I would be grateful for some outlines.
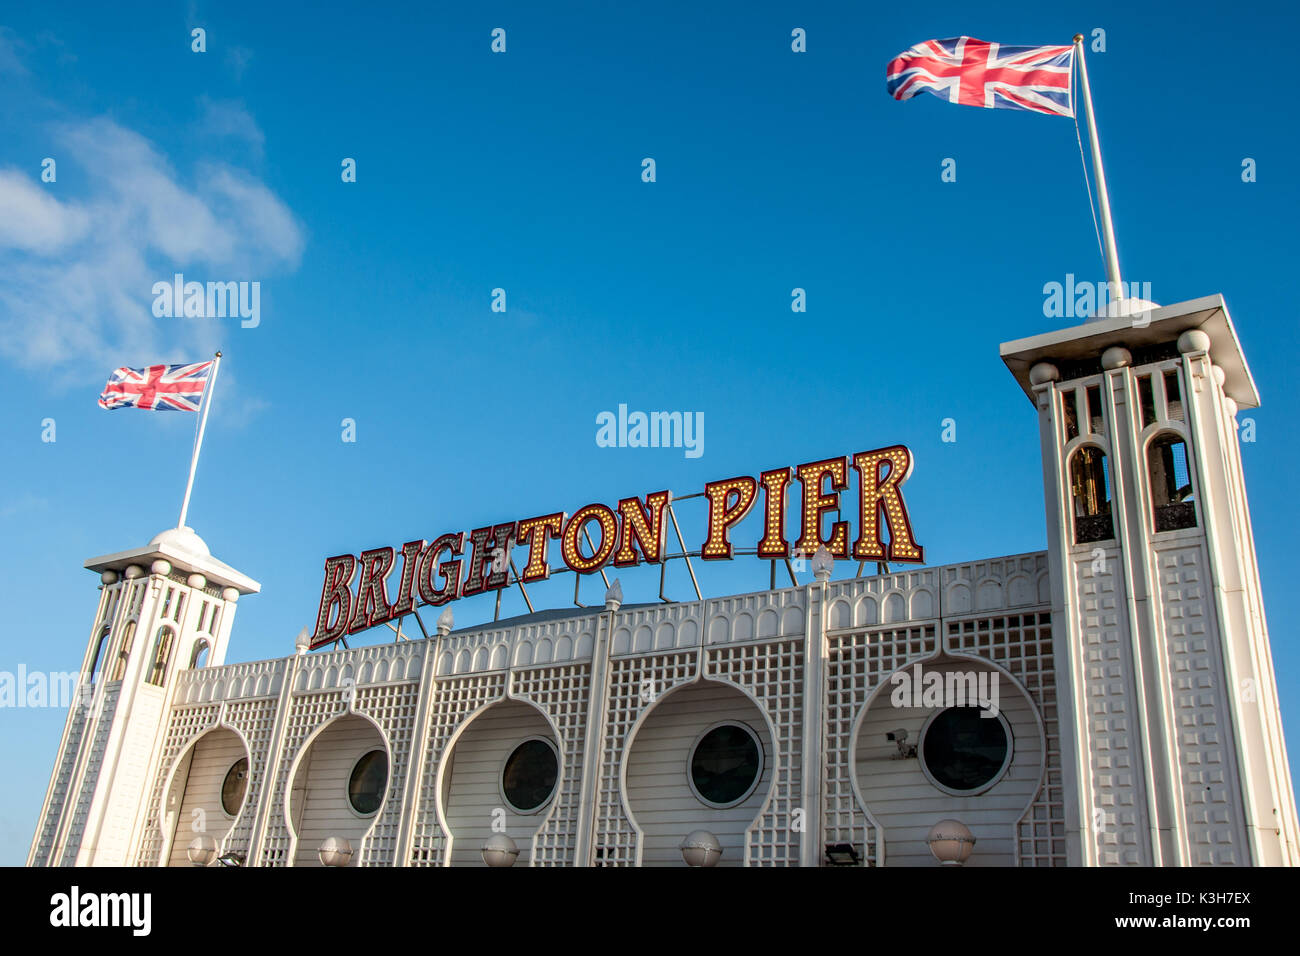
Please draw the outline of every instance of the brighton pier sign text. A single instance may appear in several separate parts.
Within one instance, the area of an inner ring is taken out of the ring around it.
[[[385,547],[327,558],[322,593],[311,647],[321,646],[412,612],[419,605],[437,605],[509,586],[508,563],[500,559],[515,545],[526,551],[527,561],[517,579],[526,584],[546,579],[550,573],[550,542],[557,539],[565,567],[579,574],[595,573],[609,563],[619,567],[662,562],[666,556],[665,510],[674,497],[666,490],[620,500],[616,508],[593,502],[570,514],[559,512],[462,532],[444,534],[430,542],[414,539],[399,548]],[[734,551],[728,532],[762,500],[763,534],[756,547],[757,558],[777,560],[790,557],[793,545],[785,539],[787,489],[794,479],[800,483],[800,534],[792,550],[810,556],[823,544],[834,558],[912,563],[923,563],[923,548],[915,542],[901,487],[911,472],[913,460],[907,447],[895,446],[763,472],[758,478],[743,476],[707,483],[704,492],[708,507],[707,536],[699,552],[704,560],[731,559]],[[849,467],[858,472],[858,536],[850,542],[849,521],[833,521],[828,536],[822,534],[824,515],[840,511],[840,493],[849,489]],[[388,580],[400,554],[402,559],[395,599],[389,599]]]

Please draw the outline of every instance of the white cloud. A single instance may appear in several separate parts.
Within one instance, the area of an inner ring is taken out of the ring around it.
[[[94,379],[117,365],[188,360],[198,347],[210,347],[218,335],[217,320],[158,320],[152,314],[152,284],[180,272],[197,281],[261,280],[298,267],[305,240],[292,211],[259,179],[224,164],[201,164],[188,183],[150,141],[107,118],[56,127],[60,181],[47,185],[17,170],[0,170],[0,354],[20,365]],[[57,198],[69,182],[77,182],[77,199]]]
[[[22,45],[13,31],[0,25],[0,74],[5,73],[24,75],[28,72],[19,54],[19,49]]]

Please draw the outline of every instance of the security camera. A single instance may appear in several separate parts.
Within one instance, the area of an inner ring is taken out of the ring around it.
[[[904,759],[913,758],[917,757],[916,746],[907,744],[908,730],[900,728],[886,733],[887,740],[894,742],[897,748],[897,753],[892,755],[893,759]]]

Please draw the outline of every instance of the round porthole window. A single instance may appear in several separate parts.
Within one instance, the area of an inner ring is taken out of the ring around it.
[[[356,763],[351,773],[348,786],[348,795],[349,803],[353,810],[363,816],[373,815],[379,808],[383,800],[388,778],[388,759],[385,751],[376,749],[365,754]]]
[[[542,738],[530,738],[517,746],[507,758],[501,774],[501,792],[508,805],[517,812],[526,814],[538,811],[549,802],[556,788],[559,767],[556,749],[549,740]]]
[[[688,779],[695,796],[707,805],[716,808],[727,808],[741,803],[752,794],[762,773],[762,747],[756,735],[749,727],[739,723],[726,723],[710,728],[696,742],[691,752],[688,764]]]
[[[1012,739],[1009,726],[1001,714],[991,717],[983,716],[979,707],[952,707],[934,714],[922,729],[920,746],[921,766],[927,777],[942,790],[953,795],[973,795],[987,789],[1000,780],[1009,765],[1012,755]]]
[[[248,770],[249,764],[247,758],[241,758],[229,768],[222,785],[221,794],[221,802],[224,812],[229,816],[233,817],[237,815],[243,803],[247,787]]]

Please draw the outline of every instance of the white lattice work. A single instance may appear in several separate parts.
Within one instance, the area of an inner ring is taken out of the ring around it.
[[[1050,618],[1050,613],[1042,611],[1028,614],[945,622],[945,645],[954,654],[977,655],[1009,671],[1024,687],[1038,711],[1044,726],[1045,772],[1039,791],[1017,827],[1017,862],[1023,866],[1063,866],[1067,864],[1064,803],[1057,696]]]
[[[852,735],[862,711],[875,688],[892,673],[935,654],[937,647],[936,627],[932,623],[918,626],[857,630],[829,635],[827,639],[828,654],[826,664],[826,717],[822,736],[823,758],[822,784],[824,844],[848,843],[855,847],[863,864],[873,867],[878,862],[876,825],[863,809],[854,792],[853,775]]]
[[[222,851],[237,853],[246,858],[250,847],[252,831],[268,773],[271,756],[269,752],[278,702],[276,697],[232,701],[225,709],[224,723],[239,732],[249,749],[249,771],[246,795],[240,815],[223,841]]]
[[[289,714],[281,747],[279,765],[270,795],[271,801],[259,864],[265,866],[285,866],[290,864],[293,839],[284,811],[286,794],[290,784],[289,776],[302,746],[312,733],[330,719],[346,711],[345,691],[335,689],[294,694],[290,697]]]
[[[165,733],[158,773],[148,800],[144,832],[136,856],[136,866],[159,866],[166,839],[162,829],[161,809],[167,780],[177,759],[193,741],[214,726],[218,718],[220,707],[218,703],[177,706],[171,712]]]
[[[611,659],[608,681],[607,712],[602,745],[603,755],[596,810],[594,853],[596,865],[615,866],[633,866],[639,863],[638,836],[625,811],[621,781],[622,761],[629,743],[628,735],[643,713],[659,698],[674,688],[693,679],[698,666],[696,651],[617,658]]]
[[[1121,558],[1118,548],[1098,546],[1098,557],[1084,550],[1073,557],[1075,590],[1074,629],[1081,639],[1083,698],[1076,706],[1084,712],[1085,728],[1080,745],[1089,760],[1091,805],[1080,809],[1089,819],[1097,865],[1149,865],[1143,797],[1140,793],[1140,753],[1134,745],[1137,731],[1135,724],[1137,709],[1130,686],[1132,679],[1127,617],[1121,617],[1124,584],[1118,579]]]
[[[534,836],[531,860],[533,866],[573,865],[578,835],[577,829],[580,812],[579,797],[583,770],[582,761],[590,688],[591,666],[587,663],[529,669],[512,673],[511,696],[530,701],[545,712],[556,728],[563,770],[563,778],[546,818]]]
[[[507,675],[503,670],[474,676],[439,679],[434,690],[430,728],[424,759],[424,767],[416,803],[410,866],[440,866],[445,864],[448,835],[440,824],[437,814],[437,773],[448,742],[462,724],[484,707],[502,698],[505,693]]]
[[[1247,837],[1240,817],[1235,814],[1237,785],[1231,728],[1221,716],[1229,712],[1224,687],[1223,664],[1205,572],[1206,563],[1199,538],[1193,544],[1159,550],[1156,557],[1167,650],[1173,724],[1170,736],[1174,743],[1181,772],[1188,860],[1191,865],[1239,865],[1249,862]]]
[[[387,683],[358,688],[355,710],[372,718],[379,726],[389,746],[391,754],[388,794],[382,813],[363,842],[360,853],[360,862],[362,866],[394,865],[398,835],[404,810],[405,781],[413,751],[413,736],[419,692],[419,683]]]
[[[94,719],[92,738],[88,742],[90,749],[85,758],[85,766],[73,817],[65,839],[63,855],[59,865],[66,866],[75,865],[91,804],[95,794],[104,754],[121,690],[121,682],[105,684],[100,712]]]
[[[710,647],[705,655],[704,676],[729,681],[749,691],[757,701],[773,728],[773,780],[770,793],[755,821],[746,832],[746,865],[799,865],[802,827],[796,825],[794,813],[800,804],[802,746],[803,639],[785,640]]]

